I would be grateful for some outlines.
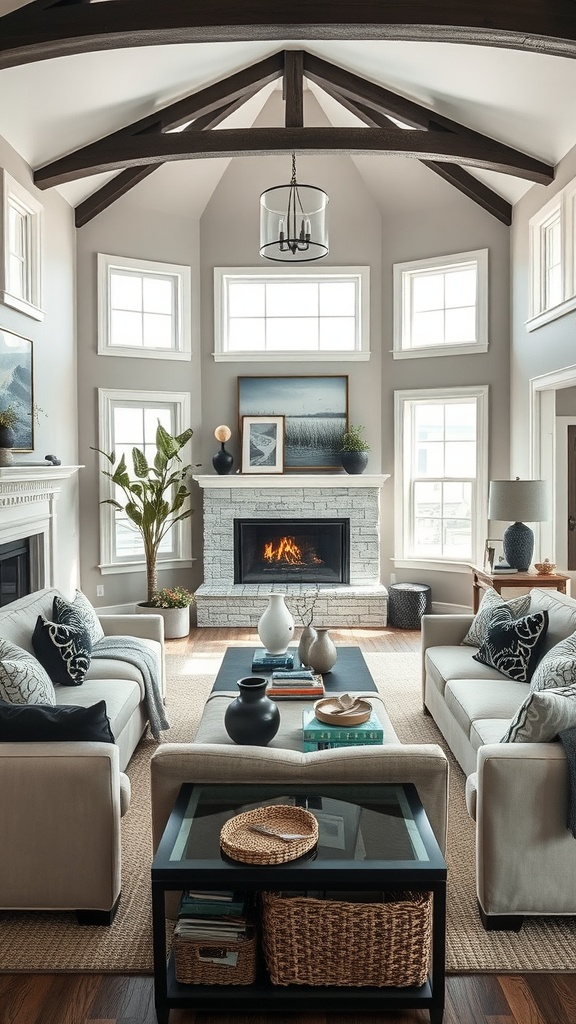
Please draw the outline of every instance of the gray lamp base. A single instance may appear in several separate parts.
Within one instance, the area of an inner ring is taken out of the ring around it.
[[[523,571],[527,571],[531,563],[534,549],[534,535],[532,529],[520,522],[516,522],[508,527],[503,536],[503,549],[505,558],[510,567]]]

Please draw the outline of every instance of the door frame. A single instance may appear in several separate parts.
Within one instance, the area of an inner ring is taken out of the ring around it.
[[[532,378],[529,380],[530,392],[531,478],[544,479],[549,482],[549,517],[545,523],[539,524],[538,535],[539,550],[549,552],[546,556],[555,561],[557,548],[556,529],[558,503],[557,450],[557,424],[555,395],[557,390],[576,386],[576,364]]]

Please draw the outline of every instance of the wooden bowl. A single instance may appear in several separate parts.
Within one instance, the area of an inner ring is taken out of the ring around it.
[[[333,695],[315,702],[314,707],[315,717],[320,721],[328,725],[348,727],[359,725],[369,720],[372,713],[372,705],[368,700],[358,697],[352,711],[342,711],[342,706],[337,695]]]

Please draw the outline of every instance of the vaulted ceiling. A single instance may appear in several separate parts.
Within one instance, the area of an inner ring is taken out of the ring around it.
[[[182,166],[203,185],[197,191],[205,203],[228,161],[249,154],[350,154],[383,202],[401,203],[405,162],[415,160],[504,223],[510,224],[513,204],[534,181],[545,186],[554,179],[554,166],[576,142],[576,5],[572,0],[514,3],[426,3],[426,26],[419,25],[423,7],[406,2],[314,0],[256,0],[245,6],[233,0],[206,3],[166,0],[37,0],[27,4],[0,1],[0,133],[31,166],[39,189],[57,188],[75,208],[76,226],[82,226],[162,167],[163,194],[174,195],[182,181]],[[252,127],[273,88],[283,89],[283,119],[276,126]],[[324,124],[307,123],[307,95],[313,95],[323,110]]]

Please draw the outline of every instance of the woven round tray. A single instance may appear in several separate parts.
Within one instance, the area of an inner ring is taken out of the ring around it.
[[[315,718],[326,724],[345,727],[359,725],[369,720],[372,712],[372,705],[368,700],[358,697],[351,710],[346,710],[338,696],[331,696],[315,702],[314,707]]]
[[[221,830],[220,841],[222,850],[233,859],[252,864],[280,864],[296,859],[312,850],[318,840],[318,823],[313,814],[299,807],[288,805],[270,805],[237,815],[225,823]],[[253,825],[264,826],[277,832],[296,834],[299,838],[287,841],[250,830]]]

